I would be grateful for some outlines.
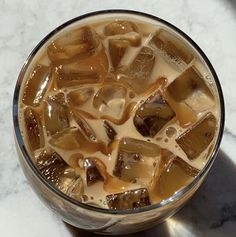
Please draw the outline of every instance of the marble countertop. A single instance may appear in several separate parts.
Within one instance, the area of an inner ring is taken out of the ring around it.
[[[29,53],[42,38],[57,26],[74,17],[95,10],[116,8],[143,11],[160,17],[172,23],[188,34],[203,50],[209,58],[216,70],[220,79],[225,97],[226,111],[226,120],[224,136],[218,156],[210,172],[201,188],[180,212],[166,222],[150,230],[136,234],[136,236],[191,237],[199,236],[216,237],[223,236],[232,237],[236,235],[236,114],[236,46],[235,42],[236,30],[236,0],[179,0],[175,1],[167,0],[144,0],[134,1],[128,0],[118,1],[114,0],[104,1],[96,0],[90,1],[84,0],[56,1],[36,0],[24,0],[20,1],[14,0],[0,0],[0,125],[0,236],[8,237],[19,236],[23,237],[54,236],[72,237],[85,236],[95,236],[95,234],[80,231],[65,224],[42,204],[29,186],[20,168],[15,149],[13,134],[12,115],[11,111],[13,91],[18,74],[24,61]]]

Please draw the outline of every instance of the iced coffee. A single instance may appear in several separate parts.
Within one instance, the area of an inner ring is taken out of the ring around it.
[[[86,204],[99,207],[119,210],[139,208],[161,202],[185,187],[195,179],[208,161],[214,147],[218,133],[220,109],[215,84],[207,68],[191,45],[182,38],[164,27],[145,22],[115,17],[83,24],[60,31],[46,45],[31,65],[22,88],[20,100],[20,125],[27,150],[38,169],[47,180],[58,189],[70,197]]]

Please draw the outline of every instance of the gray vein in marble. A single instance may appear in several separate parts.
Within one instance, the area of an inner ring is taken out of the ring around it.
[[[214,223],[209,227],[214,228],[218,228],[223,226],[226,222],[231,221],[236,221],[236,202],[231,202],[233,203],[223,205],[220,210],[220,214],[221,218],[218,220],[219,221]]]
[[[235,140],[236,140],[236,134],[231,131],[226,127],[224,130],[224,133],[229,136]]]

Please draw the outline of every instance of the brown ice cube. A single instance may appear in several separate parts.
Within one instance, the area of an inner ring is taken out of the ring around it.
[[[137,164],[140,160],[140,156],[138,153],[134,153],[121,151],[119,150],[115,166],[114,171],[113,169],[113,174],[118,177],[124,179],[123,176],[127,176],[122,174],[128,169],[131,169],[133,165]],[[136,174],[134,177],[130,177],[128,181],[135,181],[136,177],[140,174],[137,173]]]
[[[66,129],[65,131],[57,133],[58,134],[53,135],[49,142],[51,145],[61,149],[68,150],[70,150],[79,149],[81,146],[78,140],[74,130]]]
[[[138,30],[137,26],[132,22],[128,21],[117,20],[113,22],[112,22],[105,26],[104,31],[105,35],[108,36],[121,34],[125,34],[131,32],[137,32]]]
[[[130,74],[135,82],[136,84],[141,83],[146,83],[149,78],[151,74],[155,60],[155,56],[151,48],[147,47],[142,47],[142,48],[131,64],[129,70]]]
[[[44,106],[44,116],[45,126],[48,133],[52,135],[65,129],[69,127],[69,120],[67,114],[67,108],[65,100],[65,97],[63,93],[59,93],[55,95],[50,95],[46,100]]]
[[[112,117],[116,119],[119,119],[122,115],[125,107],[126,99],[126,95],[127,91],[125,87],[118,85],[106,85],[101,88],[94,97],[93,104],[96,109],[102,113],[102,115],[107,115]]]
[[[191,108],[184,102],[178,102],[174,100],[168,91],[166,91],[165,94],[165,98],[168,102],[171,108],[172,108],[176,115],[176,117],[181,127],[187,127],[191,125],[197,121],[197,115],[195,111]]]
[[[177,156],[176,156],[172,153],[166,150],[164,150],[164,157],[162,152],[162,161],[164,164],[160,172],[159,178],[156,184],[156,190],[158,194],[161,198],[167,198],[174,194],[177,191],[189,184],[197,176],[200,171],[197,169],[193,167],[183,160]]]
[[[109,41],[109,53],[113,67],[116,68],[119,64],[127,49],[129,45],[128,41],[127,40],[111,39]]]
[[[87,138],[88,139],[92,141],[96,141],[97,139],[95,132],[93,130],[85,119],[80,115],[78,111],[74,110],[73,109],[72,115],[73,113],[73,117],[77,124],[78,124],[79,128]]]
[[[78,179],[81,180],[81,178],[75,171],[75,170],[67,165],[66,166],[61,174],[59,175],[58,182],[55,184],[58,189],[63,192],[67,194],[70,194],[68,193],[68,189],[72,188],[76,185],[74,185]],[[56,170],[55,166],[54,167]],[[72,191],[74,190],[70,190]]]
[[[83,84],[92,84],[97,83],[102,80],[107,76],[109,65],[107,56],[105,50],[103,46],[99,47],[96,53],[89,57],[84,59],[75,61],[69,62],[64,63],[56,67],[55,71],[56,79],[57,86],[60,88],[65,87],[77,86]]]
[[[42,151],[37,158],[36,164],[41,173],[45,176],[45,178],[51,182],[61,191],[65,193],[69,196],[73,198],[78,199],[80,198],[83,192],[83,182],[80,176],[76,173],[74,169],[69,167],[58,153],[51,149],[47,149],[43,151]]]
[[[77,86],[81,84],[86,84],[97,83],[99,80],[99,76],[97,72],[93,70],[87,69],[89,70],[84,70],[77,67],[76,63],[72,63],[75,65],[64,65],[59,67],[56,72],[57,76],[57,84],[59,87],[60,88],[66,87]]]
[[[106,196],[107,203],[109,208],[112,209],[119,210],[134,209],[143,207],[147,206],[151,204],[149,198],[149,194],[147,189],[145,188],[139,188],[141,189],[137,189],[128,191],[122,193],[118,193],[109,195]]]
[[[87,88],[82,88],[69,92],[67,96],[68,100],[68,103],[72,105],[73,106],[80,106],[87,102],[90,98],[92,98],[94,93],[94,89],[91,87],[85,87]]]
[[[149,82],[150,77],[152,72],[155,61],[155,57],[154,53],[152,49],[148,47],[142,47],[138,54],[134,59],[127,69],[120,69],[117,74],[121,81],[123,80],[124,81],[130,85],[135,91],[135,92],[139,93],[143,92],[146,88]]]
[[[48,46],[47,53],[50,60],[54,63],[59,63],[67,61],[73,59],[77,58],[79,59],[87,57],[92,55],[95,51],[99,44],[99,39],[95,31],[90,28],[91,27],[86,26],[75,30],[67,32],[67,33],[56,39],[52,41],[52,43]]]
[[[173,110],[175,111],[177,119],[182,127],[186,127],[191,125],[197,121],[197,113],[208,109],[214,105],[214,98],[210,90],[205,83],[203,78],[196,68],[193,66],[187,69],[168,86],[166,92],[166,98]]]
[[[61,183],[59,189],[66,194],[72,198],[76,199],[80,201],[84,191],[84,187],[82,178],[77,174],[75,172],[72,168],[69,168],[65,170],[62,177],[61,178]]]
[[[144,184],[148,184],[150,181],[154,171],[154,167],[153,164],[158,156],[160,151],[159,147],[155,144],[148,142],[131,138],[126,137],[121,140],[119,144],[117,157],[114,169],[113,174],[119,178],[125,181]]]
[[[160,161],[156,167],[156,169],[152,181],[150,182],[149,191],[152,200],[156,202],[162,200],[171,196],[176,192],[187,185],[199,174],[200,170],[196,169],[176,155],[165,149],[161,149],[161,157]]]
[[[52,137],[49,141],[50,144],[56,148],[58,148],[66,150],[75,150],[80,149],[81,152],[85,152],[88,154],[92,154],[99,151],[107,156],[109,153],[108,149],[103,141],[92,141],[79,129],[68,129],[61,132],[59,133],[52,136]]]
[[[145,141],[127,137],[123,137],[125,138],[122,138],[119,144],[119,150],[121,150],[130,153],[137,153],[144,156],[152,157],[156,157],[159,155],[160,151],[160,150],[159,146],[153,143]]]
[[[106,121],[104,121],[103,125],[105,129],[107,135],[110,140],[112,141],[116,138],[115,137],[117,134],[113,127]]]
[[[154,160],[153,158],[143,156],[138,153],[127,152],[120,150],[119,150],[113,174],[122,180],[133,183],[138,183],[147,185],[150,182],[155,169],[154,164],[153,166]]]
[[[157,91],[154,95],[150,96],[140,107],[136,112],[136,113],[134,117],[134,124],[138,132],[142,134],[142,135],[146,137],[147,136],[154,137],[162,128],[167,123],[176,115],[167,102],[164,98],[160,91]]]
[[[39,106],[48,88],[50,81],[51,78],[49,74],[50,72],[49,67],[40,64],[35,66],[35,67],[32,71],[28,79],[25,84],[22,100],[24,104],[32,106]]]
[[[86,158],[84,161],[84,165],[86,172],[86,177],[87,185],[90,186],[98,181],[103,181],[104,179],[102,175],[100,173],[96,165],[96,162],[94,162],[93,158]]]
[[[210,90],[205,83],[203,78],[198,70],[193,66],[191,67],[190,67],[172,82],[167,88],[168,92],[175,101],[179,102],[183,102],[187,104],[191,109],[198,111],[202,111],[207,109],[212,106],[214,102],[213,100],[213,96]]]
[[[60,178],[63,173],[68,166],[65,162],[60,155],[53,150],[52,149],[49,149],[42,151],[37,158],[36,165],[41,173],[45,176],[46,180],[47,179],[55,185],[58,186],[60,182]]]
[[[172,60],[176,61],[181,60],[187,64],[189,64],[193,59],[193,50],[185,43],[184,43],[182,39],[178,38],[171,33],[165,30],[162,29],[158,31],[155,34],[152,39],[152,43],[160,50],[164,51],[170,58]]]
[[[217,124],[216,119],[211,113],[208,113],[199,121],[186,131],[177,138],[176,141],[178,144],[186,154],[189,159],[192,160],[197,158],[210,144],[214,137],[216,132],[216,128]]]
[[[25,129],[27,137],[27,140],[31,151],[41,148],[44,146],[44,136],[42,127],[41,118],[38,112],[37,113],[34,109],[27,107],[24,111],[24,119]]]

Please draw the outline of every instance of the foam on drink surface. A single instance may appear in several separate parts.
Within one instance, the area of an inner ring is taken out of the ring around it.
[[[124,19],[110,19],[60,33],[40,51],[40,55],[31,63],[22,86],[19,115],[22,133],[29,153],[36,164],[45,165],[42,169],[49,181],[62,191],[71,197],[88,204],[105,208],[120,209],[137,208],[159,202],[189,184],[206,164],[213,148],[218,132],[219,104],[215,85],[208,70],[196,52],[183,39],[163,27],[139,21],[134,22]],[[194,136],[202,140],[198,145]],[[53,177],[56,183],[49,178]]]

